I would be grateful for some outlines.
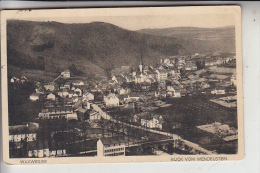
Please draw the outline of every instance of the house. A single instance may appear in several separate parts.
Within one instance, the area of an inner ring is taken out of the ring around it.
[[[79,97],[77,93],[73,93],[72,98],[73,102],[77,102],[79,99]]]
[[[151,78],[155,78],[157,73],[154,71],[147,71],[146,73],[148,78],[150,79]]]
[[[180,91],[179,87],[175,86],[175,88],[172,86],[167,86],[167,90],[166,93],[167,91],[167,96],[174,97],[178,98],[181,97],[181,89]]]
[[[211,94],[220,95],[225,94],[225,89],[223,88],[217,88],[219,89],[215,89],[211,91]]]
[[[124,102],[135,102],[139,100],[140,99],[140,95],[136,94],[132,94],[134,93],[130,94],[125,98],[124,97]]]
[[[64,156],[66,155],[66,151],[65,146],[61,143],[63,142],[57,142],[51,141],[51,145],[49,147],[49,157],[57,157]]]
[[[119,100],[117,96],[113,93],[111,93],[107,96],[104,96],[104,101],[107,107],[112,107],[119,106]]]
[[[44,94],[44,90],[43,87],[40,86],[36,88],[35,91],[37,93]]]
[[[110,137],[106,138],[102,138],[97,141],[97,155],[98,157],[109,156],[125,156],[125,142],[124,138],[120,137]]]
[[[38,115],[39,118],[48,119],[55,119],[66,118],[68,120],[74,119],[76,120],[78,119],[77,114],[78,113],[74,112],[71,108],[62,108],[62,109],[46,110],[42,110]]]
[[[66,84],[61,84],[60,86],[60,90],[65,89],[70,90],[71,87],[71,83],[69,82],[64,83]]]
[[[181,89],[175,89],[175,91],[173,97],[178,98],[182,97],[181,96]]]
[[[80,107],[74,111],[77,112],[78,119],[82,121],[83,120],[87,119],[88,118],[87,109],[88,108],[83,107]]]
[[[94,95],[92,93],[88,92],[87,91],[84,95],[83,93],[83,98],[89,101],[95,100],[94,99]]]
[[[119,95],[122,95],[127,94],[127,91],[123,88],[122,88],[118,90]]]
[[[127,80],[125,76],[123,75],[115,75],[112,77],[112,81],[116,82],[117,83],[122,84],[123,82],[127,82]]]
[[[167,95],[167,91],[161,90],[163,91],[155,91],[155,97],[161,97],[165,98]]]
[[[83,86],[84,84],[84,82],[79,80],[72,82],[73,86]]]
[[[61,77],[66,78],[70,78],[70,71],[68,70],[61,72]]]
[[[160,115],[159,117],[155,116],[144,116],[146,117],[142,117],[141,120],[141,125],[146,127],[149,128],[155,128],[162,129],[162,118]]]
[[[156,76],[157,80],[160,81],[165,81],[167,79],[168,71],[164,69],[159,69],[155,71],[157,72]]]
[[[19,78],[13,77],[10,79],[11,84],[12,83],[19,82]]]
[[[27,82],[28,81],[26,77],[24,76],[22,76],[20,82],[23,83]]]
[[[137,74],[135,77],[135,83],[143,83],[146,79],[146,74],[145,76],[142,72],[141,74]]]
[[[38,127],[39,129],[39,124],[37,123],[29,123],[25,125],[21,125],[9,126],[9,141],[12,142],[21,142],[22,140],[27,141],[35,141],[36,139],[37,133]]]
[[[72,92],[73,91],[76,89],[73,85],[71,88]]]
[[[51,93],[47,95],[47,99],[50,100],[55,100],[55,95],[52,93]]]
[[[39,93],[34,93],[30,95],[30,100],[34,101],[39,100],[40,95],[42,94]]]
[[[140,119],[139,118],[136,114],[133,116],[133,120],[132,121],[136,123],[138,123]]]
[[[51,83],[44,85],[45,90],[48,91],[54,91],[55,89],[55,84],[54,83]]]
[[[69,91],[68,94],[69,92],[68,97],[68,98],[72,98],[74,93],[74,91]]]
[[[84,105],[87,110],[91,109],[91,105],[88,100],[84,100],[84,98],[82,101],[83,107]]]
[[[78,88],[77,87],[74,91],[78,96],[82,96],[82,89]]]
[[[90,112],[89,113],[89,120],[93,121],[94,120],[100,120],[102,117],[99,113],[93,110]]]
[[[48,142],[46,141],[29,141],[27,144],[28,157],[39,158],[45,157],[49,157],[50,154],[49,149]]]
[[[64,85],[64,88],[68,89],[69,91],[71,87],[71,83],[70,82],[66,82]]]
[[[69,91],[68,93],[65,89],[65,91],[59,91],[58,94],[59,96],[64,98],[68,96],[69,95]]]
[[[231,85],[236,86],[237,86],[237,78],[236,74],[234,74],[231,76],[230,83],[231,81]]]

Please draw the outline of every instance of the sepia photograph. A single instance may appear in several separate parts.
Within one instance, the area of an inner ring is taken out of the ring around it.
[[[122,162],[161,162],[190,161],[223,161],[244,159],[242,67],[241,12],[240,6],[194,6],[192,7],[164,7],[77,9],[41,10],[6,10],[1,12],[1,44],[2,116],[4,161],[9,164],[87,163]]]

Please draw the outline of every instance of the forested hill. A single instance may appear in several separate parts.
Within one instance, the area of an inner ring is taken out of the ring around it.
[[[99,22],[95,22],[84,24],[66,24],[55,22],[38,22],[11,20],[7,23],[8,64],[14,69],[22,70],[25,69],[34,69],[47,71],[51,73],[68,69],[73,63],[83,74],[90,75],[96,74],[104,76],[116,67],[123,65],[137,65],[140,61],[141,51],[143,58],[145,64],[153,64],[159,61],[160,57],[181,54],[186,54],[201,53],[219,51],[219,49],[226,46],[222,44],[221,45],[215,44],[215,41],[209,41],[194,39],[185,40],[184,38],[175,37],[173,32],[172,36],[156,35],[149,33],[144,33],[137,31],[130,31],[108,23]]]

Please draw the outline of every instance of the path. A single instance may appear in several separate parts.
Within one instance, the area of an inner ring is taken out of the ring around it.
[[[102,117],[103,118],[109,120],[113,122],[118,123],[131,127],[154,133],[161,134],[159,135],[164,135],[168,137],[172,137],[172,139],[177,140],[177,139],[182,141],[187,145],[191,147],[196,149],[196,150],[200,151],[209,155],[216,154],[218,154],[217,153],[213,151],[209,151],[209,150],[203,148],[197,144],[181,138],[181,137],[175,134],[171,133],[163,132],[158,130],[150,129],[144,128],[146,127],[138,126],[134,125],[119,121],[118,121],[114,119],[109,115],[103,111],[102,110],[98,105],[94,104],[92,104],[93,109],[98,112],[99,112]]]

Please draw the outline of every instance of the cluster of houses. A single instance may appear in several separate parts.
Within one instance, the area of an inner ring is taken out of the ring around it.
[[[11,83],[24,83],[28,81],[28,80],[26,76],[22,76],[21,78],[17,77],[12,77],[10,80]]]
[[[53,141],[52,140],[50,145],[47,141],[48,140],[42,141],[41,142],[38,138],[37,140],[37,135],[39,128],[39,124],[34,122],[29,122],[31,123],[27,123],[24,125],[19,125],[9,126],[9,132],[10,152],[10,157],[15,156],[18,152],[22,150],[25,153],[26,157],[50,157],[65,156],[66,154],[66,149],[59,144]]]

